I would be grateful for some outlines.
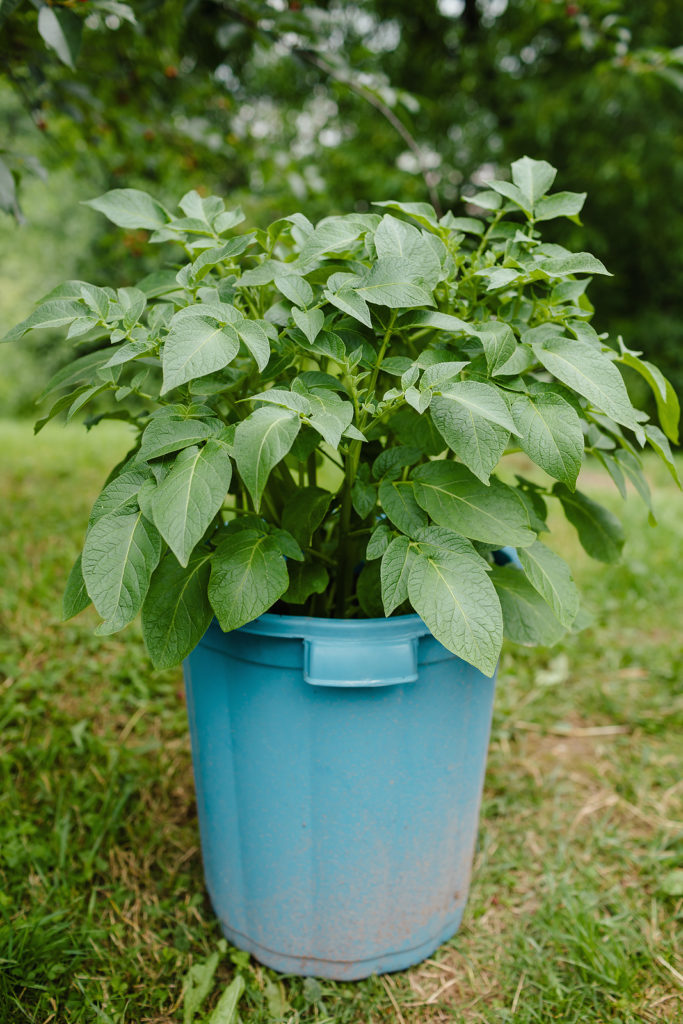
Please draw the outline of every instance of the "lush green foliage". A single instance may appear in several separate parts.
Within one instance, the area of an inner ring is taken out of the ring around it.
[[[683,5],[672,0],[645,5],[634,0],[596,0],[574,5],[561,0],[469,0],[310,2],[288,4],[281,0],[143,0],[139,3],[8,0],[0,5],[1,46],[0,115],[7,124],[6,143],[0,142],[0,207],[19,214],[20,198],[33,225],[41,218],[35,199],[38,189],[21,183],[46,168],[52,201],[62,203],[62,219],[72,225],[71,201],[62,180],[71,174],[89,196],[122,185],[153,189],[166,202],[191,187],[240,197],[249,217],[262,224],[296,207],[313,219],[388,195],[431,202],[444,211],[472,192],[470,182],[498,172],[523,152],[540,153],[562,170],[565,187],[580,190],[590,181],[592,196],[581,247],[598,252],[617,277],[617,287],[596,280],[597,329],[624,333],[683,389],[681,307],[683,164],[677,147],[683,108]],[[66,249],[82,264],[73,276],[89,276],[96,265],[102,280],[134,281],[143,258],[137,231],[94,243],[71,229]],[[0,246],[2,272],[13,278],[26,272],[13,256],[24,240],[12,234]],[[27,389],[12,388],[3,407],[30,413]],[[0,318],[14,316],[14,288],[0,300]],[[48,257],[31,268],[33,281],[52,273]],[[576,245],[567,224],[550,239]],[[66,50],[45,28],[61,23]],[[629,375],[629,387],[638,393],[638,375]]]
[[[512,181],[494,181],[476,199],[482,218],[438,217],[428,204],[378,203],[389,212],[329,217],[314,226],[300,213],[276,222],[265,232],[233,233],[243,216],[216,197],[183,196],[178,216],[137,190],[115,190],[90,203],[120,226],[152,230],[151,240],[183,247],[185,259],[117,292],[75,280],[55,289],[5,340],[48,326],[65,327],[73,340],[98,339],[98,346],[57,373],[46,392],[63,392],[39,426],[64,409],[69,419],[96,397],[113,397],[112,416],[130,421],[137,434],[130,456],[115,468],[92,511],[84,547],[68,582],[64,612],[71,617],[92,602],[103,619],[99,634],[116,633],[142,610],[143,632],[156,665],[173,665],[195,646],[215,613],[224,631],[235,629],[270,609],[343,618],[416,610],[443,645],[490,675],[497,662],[504,632],[519,643],[553,643],[577,621],[578,595],[567,566],[537,538],[546,531],[547,498],[558,500],[591,556],[616,562],[624,540],[618,520],[575,488],[585,449],[597,453],[621,488],[628,477],[649,501],[637,451],[648,442],[676,473],[667,438],[677,440],[679,412],[677,398],[658,370],[622,345],[616,352],[591,329],[586,275],[608,273],[597,258],[540,241],[539,223],[579,214],[585,195],[551,191],[556,172],[549,164],[524,158],[512,165]],[[622,362],[643,374],[655,392],[663,432],[632,406],[618,367]],[[522,449],[555,483],[544,488],[519,476],[514,487],[492,474],[507,451]],[[498,568],[493,551],[512,544],[520,550],[524,574]]]
[[[504,646],[472,887],[461,931],[428,962],[410,971],[350,984],[279,977],[234,948],[221,954],[220,929],[204,892],[187,724],[179,669],[151,674],[138,625],[118,636],[93,638],[94,610],[66,624],[59,622],[58,596],[80,542],[80,528],[111,460],[127,451],[128,429],[115,421],[88,433],[78,426],[50,426],[33,439],[27,424],[0,423],[2,505],[0,509],[0,931],[0,1021],[13,1023],[128,1024],[181,1024],[198,982],[208,983],[220,953],[212,989],[193,1024],[208,1017],[236,972],[247,984],[237,1008],[243,1024],[381,1024],[398,1019],[392,996],[407,1024],[502,1024],[513,1018],[515,1024],[673,1024],[681,1018],[683,999],[675,974],[681,959],[683,850],[679,814],[683,723],[680,610],[683,599],[683,522],[674,483],[653,455],[644,462],[660,521],[656,535],[639,527],[642,509],[632,501],[623,506],[629,555],[608,573],[581,550],[571,527],[553,512],[552,545],[570,558],[594,620],[592,626],[550,651]],[[611,482],[591,459],[584,469],[582,485],[592,499],[618,512],[621,501]],[[515,468],[541,480],[524,455],[516,455]]]

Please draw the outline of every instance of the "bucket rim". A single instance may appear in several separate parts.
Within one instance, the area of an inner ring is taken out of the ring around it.
[[[431,634],[429,628],[417,614],[409,614],[384,618],[347,619],[266,613],[233,631],[237,633],[286,638],[326,640],[333,642],[346,639],[363,640],[395,640],[417,638]],[[223,635],[228,636],[221,629],[215,619],[209,631]]]

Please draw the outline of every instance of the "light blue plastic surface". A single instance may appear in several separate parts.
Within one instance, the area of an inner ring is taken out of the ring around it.
[[[223,634],[215,622],[185,664],[198,809],[206,884],[227,939],[281,972],[345,979],[402,969],[423,959],[458,929],[466,901],[476,836],[495,682],[451,654],[433,638],[417,615],[368,620],[316,619],[268,614],[234,633]]]

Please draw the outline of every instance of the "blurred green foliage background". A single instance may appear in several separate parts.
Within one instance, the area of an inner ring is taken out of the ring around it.
[[[466,200],[471,187],[525,153],[557,165],[559,188],[588,192],[583,227],[561,226],[557,240],[596,253],[616,276],[592,284],[597,329],[623,334],[629,346],[650,355],[683,392],[683,6],[675,0],[585,0],[366,0],[319,2],[300,0],[144,0],[131,6],[112,0],[0,0],[0,334],[28,313],[34,301],[67,276],[118,286],[142,274],[145,260],[140,233],[115,231],[78,202],[114,187],[143,187],[171,206],[189,188],[223,194],[258,224],[300,208],[310,218],[367,207],[372,199],[428,200],[445,212]],[[65,357],[65,344],[49,333],[38,344],[5,347],[0,402],[5,414],[30,414],[42,381]]]

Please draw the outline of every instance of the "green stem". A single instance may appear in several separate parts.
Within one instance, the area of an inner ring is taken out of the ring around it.
[[[345,478],[343,486],[339,528],[338,559],[338,572],[336,602],[336,615],[341,618],[345,617],[346,603],[352,589],[354,568],[349,539],[352,505],[352,490],[356,477],[360,460],[362,441],[354,440],[350,445],[345,464]],[[367,389],[368,395],[373,395],[381,368],[393,331],[398,312],[394,310],[389,321]],[[369,416],[368,412],[358,427],[362,432]]]

